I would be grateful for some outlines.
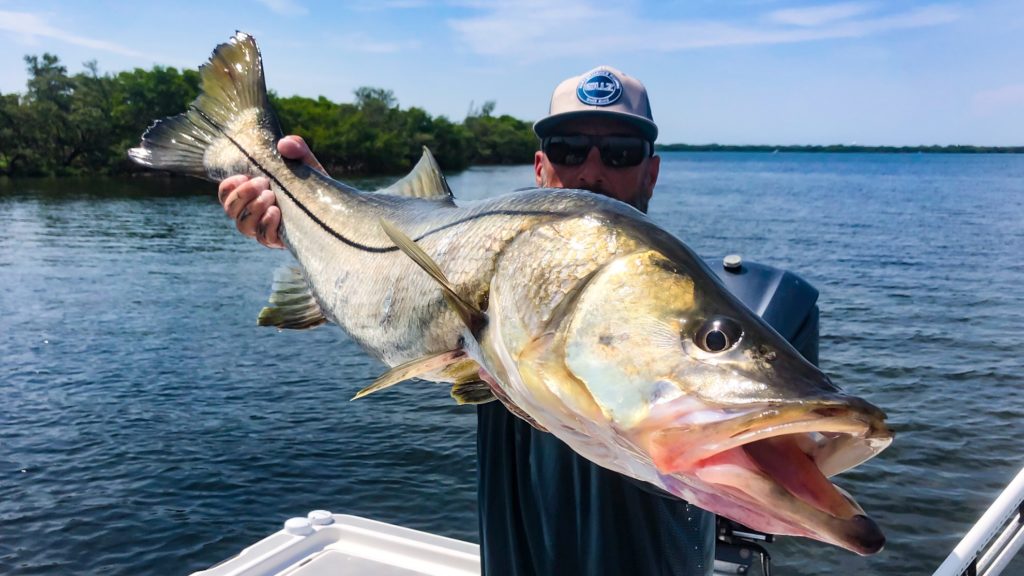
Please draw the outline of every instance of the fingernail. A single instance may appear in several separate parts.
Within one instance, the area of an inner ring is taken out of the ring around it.
[[[242,211],[237,218],[238,222],[242,222],[248,218],[251,214],[249,208],[247,207],[242,210]]]

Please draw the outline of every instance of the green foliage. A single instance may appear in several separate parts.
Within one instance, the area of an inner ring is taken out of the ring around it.
[[[95,62],[86,63],[84,72],[70,75],[55,55],[45,54],[41,57],[27,56],[25,60],[29,76],[24,96],[3,95],[0,101],[0,174],[18,176],[97,174],[121,173],[137,169],[127,161],[125,150],[137,143],[142,130],[156,118],[181,112],[198,94],[199,73],[193,71],[179,72],[173,68],[156,67],[150,71],[140,69],[115,75],[100,75]]]
[[[0,176],[122,174],[141,170],[127,160],[126,150],[137,144],[142,133],[154,120],[183,112],[199,93],[199,72],[158,66],[148,70],[138,68],[113,75],[99,75],[95,62],[86,63],[83,71],[71,76],[55,55],[25,56],[29,77],[24,95],[0,94]],[[336,103],[324,98],[269,96],[285,133],[300,134],[306,139],[323,165],[333,174],[404,174],[419,158],[425,145],[430,148],[444,170],[461,170],[473,164],[529,163],[538,145],[529,123],[505,115],[494,118],[495,102],[487,102],[459,124],[441,116],[435,118],[416,106],[402,111],[392,90],[363,86],[355,91],[353,103]]]
[[[465,120],[464,124],[475,143],[475,151],[472,161],[479,164],[501,164],[520,163],[526,158],[531,158],[539,146],[530,124],[507,115],[497,117],[491,116],[496,104],[492,101],[487,101],[479,111],[472,112]]]
[[[10,111],[16,138],[4,144],[4,155],[11,157],[10,170],[19,170],[31,175],[36,175],[52,173],[77,155],[70,119],[74,89],[73,80],[67,76],[66,68],[60,65],[57,57],[47,53],[40,57],[26,55],[25,60],[29,75],[26,92],[16,109]]]
[[[30,163],[30,159],[25,157],[26,151],[26,140],[29,135],[25,134],[23,129],[27,126],[28,119],[26,113],[27,109],[21,106],[19,96],[12,94],[0,95],[0,175],[8,175],[28,172],[27,168]]]

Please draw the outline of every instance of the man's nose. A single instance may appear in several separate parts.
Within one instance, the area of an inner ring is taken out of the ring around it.
[[[577,177],[580,183],[597,183],[603,181],[603,172],[604,168],[597,146],[591,146],[585,160],[580,166]]]

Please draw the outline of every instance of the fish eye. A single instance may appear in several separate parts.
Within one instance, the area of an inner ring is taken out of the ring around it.
[[[698,347],[706,352],[713,353],[723,352],[733,347],[742,337],[743,333],[738,323],[730,318],[724,317],[714,317],[704,322],[694,335],[694,341]]]

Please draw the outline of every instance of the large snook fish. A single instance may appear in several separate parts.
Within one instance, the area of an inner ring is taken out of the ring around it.
[[[391,369],[359,396],[414,376],[453,384],[452,395],[461,402],[501,401],[514,413],[560,438],[580,454],[602,466],[652,484],[701,507],[765,532],[811,537],[866,555],[881,550],[885,537],[850,496],[827,479],[876,455],[893,440],[882,411],[865,401],[845,394],[765,323],[725,290],[713,273],[689,248],[629,205],[584,191],[537,189],[458,206],[428,152],[409,176],[388,189],[367,194],[279,156],[274,143],[282,136],[267,98],[260,54],[251,36],[239,33],[218,48],[201,70],[202,92],[185,114],[155,122],[129,156],[145,166],[217,180],[238,173],[268,177],[282,213],[283,239],[302,268],[276,278],[270,307],[263,310],[259,323],[299,329],[333,321]]]

